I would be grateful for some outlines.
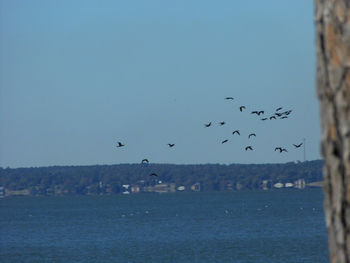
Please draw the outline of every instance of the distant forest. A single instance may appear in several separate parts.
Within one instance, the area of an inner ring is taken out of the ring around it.
[[[0,186],[8,190],[15,191],[26,189],[31,194],[39,195],[55,192],[60,188],[60,193],[67,194],[106,194],[104,193],[116,194],[123,191],[122,184],[137,185],[142,187],[153,186],[160,183],[174,184],[178,187],[183,185],[188,192],[192,185],[200,183],[200,191],[216,191],[246,189],[256,189],[261,188],[263,181],[268,184],[269,188],[276,183],[283,183],[294,182],[299,179],[304,179],[306,183],[322,181],[322,169],[323,161],[317,160],[296,163],[292,162],[281,164],[232,164],[228,165],[216,164],[186,165],[162,164],[129,164],[107,165],[81,166],[60,166],[29,168],[0,168]],[[159,176],[150,176],[151,173],[155,173]]]

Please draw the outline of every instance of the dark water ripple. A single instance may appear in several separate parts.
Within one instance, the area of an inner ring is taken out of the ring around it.
[[[258,263],[275,262],[328,262],[327,241],[322,204],[323,198],[321,189],[296,190],[243,192],[219,193],[189,193],[158,195],[146,194],[123,196],[32,197],[7,198],[0,200],[0,262],[8,263],[19,262],[163,262],[250,262]]]

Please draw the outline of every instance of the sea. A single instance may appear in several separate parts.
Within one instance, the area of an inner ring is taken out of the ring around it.
[[[323,192],[318,187],[308,189],[281,189],[262,191],[208,192],[187,193],[111,195],[107,196],[86,196],[10,197],[0,199],[0,263],[31,262],[35,263],[48,262],[113,262],[122,263],[127,262],[168,263],[187,262],[214,263],[235,262],[254,263],[301,262],[320,263],[329,262],[328,254],[327,235],[323,207]]]

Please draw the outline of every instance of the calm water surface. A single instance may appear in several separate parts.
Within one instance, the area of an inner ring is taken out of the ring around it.
[[[8,263],[21,262],[154,262],[160,263],[171,262],[259,262],[263,263],[288,262],[328,262],[327,239],[322,205],[323,195],[321,189],[293,190],[287,190],[219,193],[201,193],[149,194],[106,196],[44,197],[21,197],[5,198],[0,200],[0,262]]]

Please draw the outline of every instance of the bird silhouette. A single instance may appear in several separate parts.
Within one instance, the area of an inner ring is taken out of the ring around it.
[[[274,116],[272,116],[268,119],[273,120],[271,119],[276,119],[276,117]]]
[[[223,122],[219,122],[220,126],[223,126],[225,123],[225,121],[221,121]]]
[[[240,134],[239,130],[236,130],[231,133],[233,134],[237,133],[239,136]]]
[[[280,154],[282,152],[282,148],[281,147],[277,147],[276,146],[275,151],[278,150],[280,151]]]
[[[262,114],[264,114],[264,111],[262,110],[260,111],[252,111],[251,114],[257,114],[259,116]]]
[[[224,99],[229,100],[233,100],[235,98],[231,97],[227,97]]]
[[[282,113],[275,113],[276,116],[281,117],[282,115]]]
[[[143,164],[144,163],[149,163],[148,159],[143,159],[141,163]]]
[[[245,109],[247,107],[244,106],[240,106],[239,108],[241,113],[242,112],[244,108]]]
[[[280,119],[285,119],[289,117],[287,116],[284,116],[280,117]]]
[[[209,124],[205,124],[204,123],[205,127],[210,127],[211,126],[211,122],[207,123]]]
[[[253,150],[252,146],[249,146],[245,147],[246,152],[248,150]]]
[[[157,176],[155,177],[159,176],[155,173],[151,173],[151,174],[148,175],[151,176]]]
[[[280,107],[276,109],[276,112],[281,110],[283,108],[281,107]]]
[[[260,120],[264,121],[268,119],[269,118],[263,118]]]
[[[287,149],[283,148],[282,148],[281,152],[288,152]]]
[[[250,133],[252,134],[249,134],[248,138],[252,137],[252,136],[256,137],[256,134],[254,133]]]
[[[175,144],[168,143],[168,145],[170,148],[175,146]]]
[[[119,144],[115,147],[121,147],[126,146],[120,142],[116,142]]]
[[[223,144],[229,141],[227,140],[229,139],[226,139],[221,142]]]
[[[292,144],[296,147],[294,148],[298,148],[302,146],[304,144],[302,143],[301,143],[297,145],[296,144]]]

